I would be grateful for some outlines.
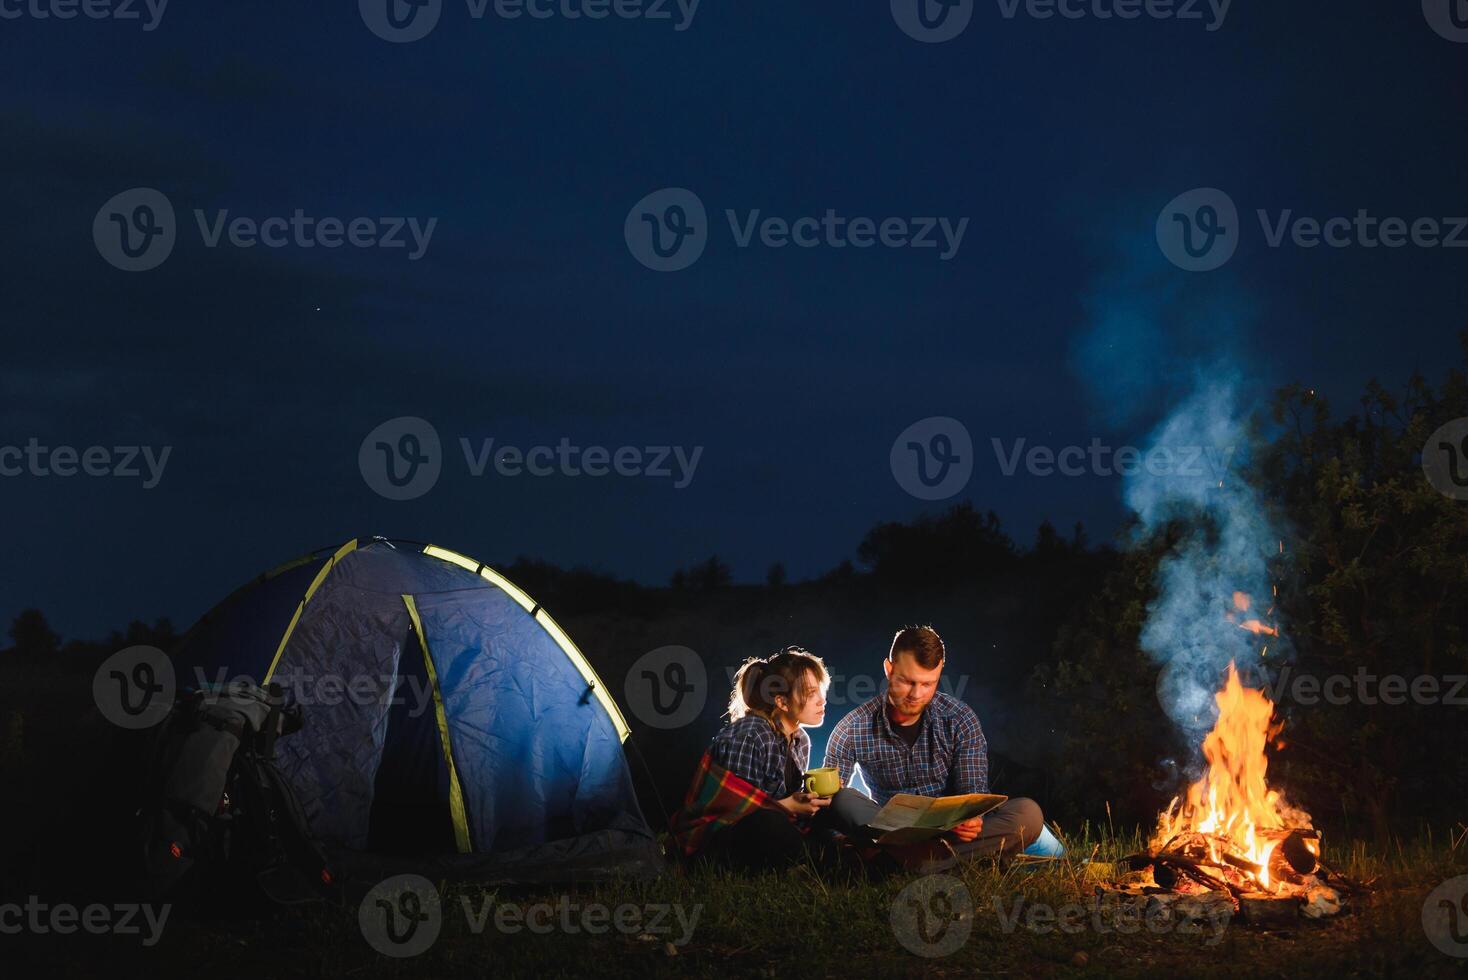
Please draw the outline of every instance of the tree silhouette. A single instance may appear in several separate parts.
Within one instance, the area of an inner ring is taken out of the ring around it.
[[[44,658],[56,654],[60,648],[62,638],[52,630],[40,610],[32,608],[22,611],[13,622],[8,634],[13,642],[12,652],[30,658]]]
[[[675,571],[670,581],[671,587],[676,590],[685,590],[697,592],[710,592],[730,586],[732,579],[731,568],[716,556],[712,556],[705,561],[688,568]]]
[[[1012,566],[1017,558],[1015,544],[1003,531],[998,517],[992,510],[982,515],[966,502],[955,506],[936,518],[924,515],[910,524],[891,522],[878,525],[868,532],[858,549],[858,559],[870,567],[878,578],[916,586],[983,578]]]

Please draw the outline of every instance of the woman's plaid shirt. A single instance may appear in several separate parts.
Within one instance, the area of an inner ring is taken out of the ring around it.
[[[811,751],[811,740],[803,728],[797,728],[796,733],[787,740],[768,719],[756,714],[749,714],[727,725],[714,737],[709,750],[713,762],[746,780],[777,800],[785,798],[802,789],[801,778],[808,765]]]
[[[888,693],[885,687],[877,697],[857,707],[835,724],[825,751],[824,766],[839,768],[843,787],[851,785],[853,772],[858,766],[873,799],[883,805],[896,793],[936,796],[989,792],[987,742],[976,714],[965,702],[938,691],[916,724],[920,726],[914,746],[910,747],[894,732],[885,707]]]

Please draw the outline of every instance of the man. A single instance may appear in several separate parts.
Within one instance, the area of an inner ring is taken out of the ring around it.
[[[842,718],[830,735],[823,764],[839,770],[842,786],[849,786],[858,767],[874,801],[882,805],[897,793],[938,796],[989,792],[987,743],[976,714],[965,702],[937,690],[947,653],[939,635],[929,626],[914,626],[897,631],[884,664],[886,689]],[[956,856],[1014,855],[1029,848],[1031,853],[1057,855],[1064,850],[1045,828],[1040,807],[1028,798],[1012,798],[986,815],[958,825],[946,837]]]

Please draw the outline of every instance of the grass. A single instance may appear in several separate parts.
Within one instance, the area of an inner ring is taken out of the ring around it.
[[[974,863],[950,874],[967,890],[972,910],[942,927],[938,918],[928,919],[927,944],[912,925],[894,925],[893,909],[912,908],[913,891],[936,883],[905,875],[878,882],[823,879],[806,866],[756,877],[707,868],[674,871],[658,880],[616,882],[557,891],[450,887],[442,890],[443,930],[430,949],[413,958],[381,956],[364,941],[355,904],[276,913],[263,920],[206,923],[176,915],[156,949],[144,950],[135,939],[74,937],[29,945],[57,975],[143,970],[157,975],[362,977],[559,976],[701,977],[1036,976],[1468,976],[1468,959],[1453,958],[1431,947],[1420,924],[1424,898],[1438,883],[1468,872],[1468,829],[1398,841],[1383,850],[1356,843],[1327,847],[1338,871],[1373,885],[1373,893],[1334,919],[1271,932],[1234,922],[1213,933],[1140,930],[1126,935],[1083,918],[1072,932],[1005,924],[1015,907],[1080,905],[1095,892],[1095,867],[1137,850],[1144,843],[1139,832],[1116,834],[1108,827],[1081,826],[1065,836],[1071,856],[1039,870]],[[544,933],[497,929],[494,916],[543,904]],[[592,904],[624,909],[621,931],[607,921],[602,935],[588,934],[579,923],[582,910]],[[478,933],[464,906],[477,915],[492,908]],[[653,923],[661,905],[682,910]],[[576,931],[560,926],[568,914]],[[630,909],[646,917],[636,926]],[[941,895],[926,907],[942,909]]]

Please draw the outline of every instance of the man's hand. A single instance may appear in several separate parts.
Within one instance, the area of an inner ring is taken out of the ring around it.
[[[982,829],[983,823],[982,817],[976,817],[956,825],[952,830],[961,842],[969,842],[977,838]]]
[[[805,792],[798,792],[776,802],[778,805],[787,811],[799,817],[808,817],[817,813],[823,808],[831,804],[833,798],[816,796]]]

